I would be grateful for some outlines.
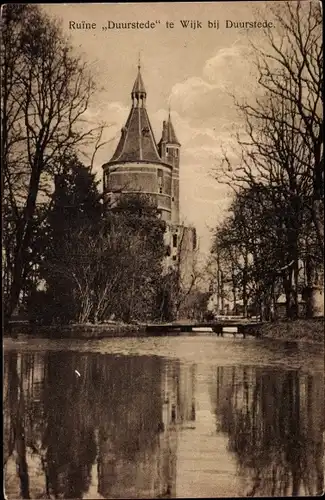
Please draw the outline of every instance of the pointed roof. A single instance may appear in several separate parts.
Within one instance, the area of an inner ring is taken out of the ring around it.
[[[148,161],[161,162],[154,136],[145,105],[146,92],[142,78],[140,64],[138,66],[138,73],[131,93],[133,104],[126,123],[121,132],[121,136],[115,152],[110,161],[113,162],[129,162]]]
[[[145,88],[141,74],[141,67],[142,66],[138,65],[138,73],[132,89],[132,94],[137,94],[143,93],[141,94],[146,94],[146,92]]]
[[[144,107],[132,107],[128,118],[125,127],[123,127],[120,140],[113,156],[110,161],[112,162],[119,161],[123,162],[129,161],[133,162],[144,161],[162,162],[159,155],[151,126],[147,112]]]
[[[175,144],[179,146],[180,146],[180,144],[177,138],[173,125],[171,121],[170,111],[169,110],[168,121],[163,121],[163,126],[162,137],[159,143],[159,145],[164,142],[170,144]]]
[[[167,142],[172,144],[176,144],[180,145],[180,144],[176,136],[174,128],[171,119],[170,112],[169,110],[169,114],[167,123],[166,128],[166,132]]]

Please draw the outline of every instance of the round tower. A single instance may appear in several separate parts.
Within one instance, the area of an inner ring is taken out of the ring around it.
[[[172,194],[171,207],[172,211],[171,218],[171,222],[176,225],[179,224],[179,173],[180,151],[181,146],[176,136],[174,128],[171,119],[170,111],[169,110],[168,120],[163,122],[163,126],[162,137],[158,146],[160,155],[163,161],[172,166],[172,188],[171,190]]]
[[[121,132],[121,137],[111,160],[103,165],[104,198],[109,206],[114,206],[119,196],[124,193],[145,194],[154,202],[161,214],[162,220],[171,221],[172,217],[172,176],[173,164],[160,157],[146,108],[147,93],[143,82],[140,64],[138,64],[138,73],[131,92],[132,106],[127,121]]]

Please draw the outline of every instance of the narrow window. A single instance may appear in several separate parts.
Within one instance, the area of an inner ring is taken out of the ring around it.
[[[158,169],[157,173],[158,177],[158,180],[159,192],[162,193],[163,181],[163,171],[162,169]]]
[[[193,230],[193,250],[195,250],[197,246],[197,235],[195,227]]]
[[[173,237],[173,247],[176,248],[177,248],[177,234],[174,234]]]

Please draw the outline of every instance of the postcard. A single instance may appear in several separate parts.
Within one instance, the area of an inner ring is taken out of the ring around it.
[[[9,4],[2,7],[2,115],[3,229],[4,393],[4,494],[8,500],[20,498],[108,499],[115,498],[200,498],[317,495],[324,493],[324,184],[322,4],[316,0],[228,2]]]

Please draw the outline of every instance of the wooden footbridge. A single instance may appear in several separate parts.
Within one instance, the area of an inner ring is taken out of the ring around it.
[[[244,338],[248,335],[256,337],[260,337],[260,331],[263,324],[262,322],[243,319],[235,319],[223,320],[217,320],[202,322],[185,322],[179,321],[171,323],[155,323],[146,325],[146,332],[150,334],[159,336],[168,335],[179,335],[182,333],[188,333],[210,328],[218,336],[223,336],[225,329],[229,328],[237,330],[230,332],[234,335],[241,334]]]

